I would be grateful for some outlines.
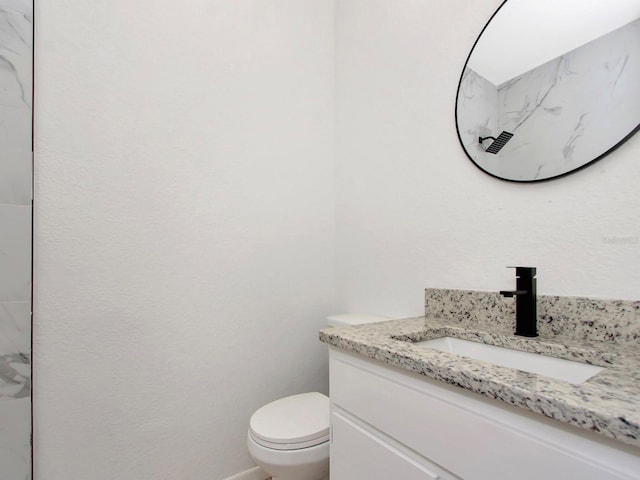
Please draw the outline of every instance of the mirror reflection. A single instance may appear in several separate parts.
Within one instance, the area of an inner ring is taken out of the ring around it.
[[[640,32],[640,0],[618,0],[611,2],[600,0],[507,0],[497,11],[485,28],[469,56],[460,81],[456,109],[457,128],[462,146],[473,162],[486,173],[507,180],[525,182],[546,180],[567,174],[603,157],[633,135],[640,125]]]

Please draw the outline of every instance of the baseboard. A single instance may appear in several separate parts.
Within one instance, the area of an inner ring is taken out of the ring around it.
[[[238,473],[224,480],[267,480],[271,477],[263,471],[257,466],[248,470]]]

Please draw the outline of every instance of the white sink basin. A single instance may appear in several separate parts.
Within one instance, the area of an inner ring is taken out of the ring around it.
[[[419,347],[432,349],[455,354],[498,365],[541,375],[579,385],[603,370],[601,367],[563,359],[537,354],[513,350],[506,348],[449,337],[440,338],[414,343]]]

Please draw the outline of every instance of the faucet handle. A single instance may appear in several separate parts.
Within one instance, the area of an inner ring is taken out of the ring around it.
[[[508,298],[513,297],[519,295],[524,295],[528,293],[528,291],[526,290],[522,290],[506,291],[502,290],[498,292],[501,294],[499,295],[501,295]]]

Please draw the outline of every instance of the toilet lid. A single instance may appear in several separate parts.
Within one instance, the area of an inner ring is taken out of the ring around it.
[[[277,400],[262,407],[253,414],[250,420],[250,434],[257,443],[267,447],[283,450],[305,448],[329,441],[329,398],[319,392],[311,392],[290,396]]]

